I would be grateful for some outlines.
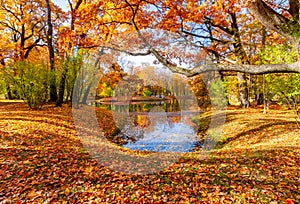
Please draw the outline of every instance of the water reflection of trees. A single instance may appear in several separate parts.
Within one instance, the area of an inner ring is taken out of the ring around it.
[[[130,116],[135,126],[137,126],[141,128],[146,128],[150,129],[149,128],[154,125],[152,124],[154,121],[151,122],[150,116],[146,114],[142,115],[135,114]],[[165,122],[167,122],[170,127],[173,127],[173,124],[176,123],[180,123],[182,119],[182,117],[180,116],[166,116],[166,121],[162,121]]]
[[[195,110],[193,105],[192,100],[180,99],[171,100],[152,102],[138,102],[140,103],[132,102],[129,104],[116,104],[112,103],[108,104],[96,103],[95,106],[100,107],[116,112],[115,113],[129,113],[130,118],[133,124],[141,128],[148,128],[151,124],[149,113],[150,111],[158,107],[162,113],[163,111],[166,115],[166,121],[169,125],[171,127],[173,123],[179,123],[182,119],[181,111],[190,110]]]

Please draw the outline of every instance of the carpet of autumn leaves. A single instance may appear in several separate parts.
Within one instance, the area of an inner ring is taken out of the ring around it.
[[[267,114],[262,114],[262,109],[254,108],[244,110],[228,108],[226,123],[223,129],[223,134],[215,150],[207,158],[199,158],[197,152],[187,153],[183,157],[163,171],[157,173],[145,175],[131,175],[115,172],[106,168],[96,161],[86,152],[76,134],[71,108],[67,106],[60,108],[50,105],[46,106],[40,111],[29,111],[23,103],[0,102],[0,203],[145,203],[288,203],[300,203],[300,132],[289,112],[285,110],[272,110]],[[110,120],[109,113],[102,111],[98,116]],[[102,120],[102,126],[112,127],[111,122]]]

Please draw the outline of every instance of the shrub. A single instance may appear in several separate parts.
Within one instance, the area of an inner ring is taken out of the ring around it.
[[[41,109],[43,104],[45,103],[48,97],[49,85],[49,78],[50,76],[48,70],[42,65],[29,63],[25,61],[20,62],[16,62],[9,65],[5,67],[4,77],[9,85],[10,83],[12,91],[14,89],[23,101],[28,105],[30,109]]]
[[[147,89],[143,91],[143,96],[151,96],[152,94],[153,93],[149,90]]]

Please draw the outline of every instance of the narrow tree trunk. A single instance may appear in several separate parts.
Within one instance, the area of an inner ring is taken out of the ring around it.
[[[264,97],[263,93],[260,92],[256,94],[256,99],[255,99],[257,103],[257,105],[262,105],[264,100]]]
[[[263,89],[257,89],[258,91],[256,99],[257,103],[257,105],[262,105],[263,103],[265,107],[265,89],[264,91],[265,87],[264,88],[265,84],[265,79],[263,74],[262,76],[258,76],[256,77],[260,80],[258,80],[258,83],[263,83]],[[261,42],[262,50],[265,48],[267,35],[266,27],[264,26],[262,26],[262,40]]]
[[[264,75],[263,76],[263,97],[264,109],[263,113],[266,114],[268,112],[269,108],[269,103],[267,95],[269,94],[267,94],[266,85],[267,87]]]
[[[68,70],[67,66],[65,65],[63,70],[61,79],[59,88],[59,92],[58,97],[56,102],[56,106],[61,107],[63,103],[65,91],[66,78]]]
[[[254,89],[256,105],[263,105],[264,101],[264,94],[263,81],[263,77],[265,76],[261,75],[256,75],[255,78],[254,82],[256,85],[255,84]]]
[[[79,108],[80,95],[79,91],[80,92],[79,90],[80,86],[79,81],[76,81],[73,88],[72,93],[72,107],[77,108],[75,109]]]
[[[13,99],[13,95],[9,85],[7,85],[7,92],[6,99],[11,100]]]

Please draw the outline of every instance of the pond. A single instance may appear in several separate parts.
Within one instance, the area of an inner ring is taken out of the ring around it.
[[[124,138],[126,142],[121,146],[134,150],[144,150],[158,152],[190,152],[194,150],[194,148],[200,146],[199,139],[197,135],[198,127],[197,122],[200,112],[198,107],[193,100],[185,99],[179,100],[153,101],[145,101],[131,102],[126,104],[119,102],[96,103],[95,105],[112,111],[116,123],[121,132],[116,136]]]

